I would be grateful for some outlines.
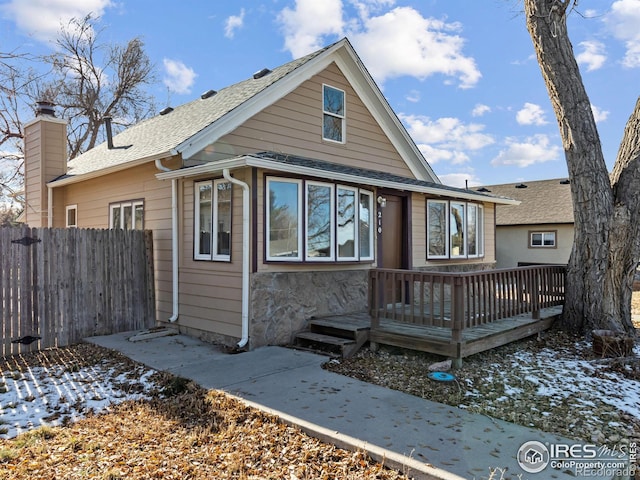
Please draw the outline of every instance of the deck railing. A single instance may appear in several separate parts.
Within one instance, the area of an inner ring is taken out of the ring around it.
[[[373,329],[379,326],[382,318],[410,324],[451,328],[454,339],[461,334],[462,330],[522,314],[531,314],[533,318],[539,318],[540,309],[560,305],[564,302],[565,266],[532,266],[512,269],[504,269],[459,273],[388,269],[374,269],[370,270],[369,303]]]

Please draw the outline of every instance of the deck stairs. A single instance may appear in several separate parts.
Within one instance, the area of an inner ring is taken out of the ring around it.
[[[308,329],[297,334],[295,338],[294,347],[319,352],[333,356],[348,358],[352,356],[368,341],[371,320],[367,313],[358,313],[354,314],[341,315],[309,319]]]

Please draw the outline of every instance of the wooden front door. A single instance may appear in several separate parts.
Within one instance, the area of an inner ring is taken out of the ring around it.
[[[406,198],[400,196],[390,195],[382,195],[386,200],[386,206],[381,208],[378,204],[378,250],[379,266],[382,268],[388,268],[397,269],[408,268],[407,261],[407,231]]]

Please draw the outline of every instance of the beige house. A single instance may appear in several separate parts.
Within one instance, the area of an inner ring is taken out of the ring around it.
[[[501,205],[496,208],[496,268],[511,268],[519,266],[549,264],[567,265],[572,248],[574,233],[574,222],[570,183],[567,179],[552,179],[548,180],[534,181],[478,187],[475,191],[517,199],[520,205]]]
[[[141,228],[153,230],[158,323],[176,326],[181,332],[243,348],[289,343],[310,317],[363,311],[367,309],[368,271],[374,267],[426,269],[486,269],[495,266],[495,205],[515,202],[479,192],[443,186],[391,108],[346,38],[314,53],[271,70],[264,69],[245,81],[216,91],[210,90],[195,100],[138,123],[73,160],[65,162],[65,123],[43,110],[26,128],[26,222],[32,226],[99,228]]]

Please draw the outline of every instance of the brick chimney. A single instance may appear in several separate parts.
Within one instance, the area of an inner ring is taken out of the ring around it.
[[[67,121],[56,118],[54,104],[47,102],[37,102],[36,118],[24,126],[24,158],[25,223],[31,227],[48,227],[48,193],[46,183],[67,173]],[[64,213],[64,206],[57,206],[60,210]]]

